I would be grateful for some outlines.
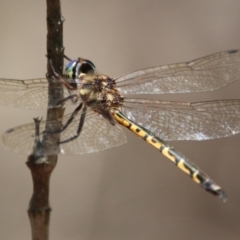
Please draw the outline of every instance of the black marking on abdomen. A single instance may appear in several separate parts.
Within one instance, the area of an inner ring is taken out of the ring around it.
[[[137,134],[138,133],[142,131],[141,129],[137,128],[136,129]]]
[[[143,140],[145,140],[146,141],[149,136],[147,133],[146,133],[144,137],[143,136]]]

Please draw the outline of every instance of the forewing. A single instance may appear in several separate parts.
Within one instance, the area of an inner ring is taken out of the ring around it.
[[[165,140],[205,140],[226,137],[236,134],[240,132],[240,100],[228,100],[210,101],[195,103],[167,102],[153,100],[133,99],[130,101],[126,101],[126,106],[122,110],[125,116],[149,130],[155,135]]]
[[[9,106],[20,107],[30,109],[46,109],[48,106],[48,80],[44,78],[37,79],[20,80],[10,79],[0,79],[0,104]],[[54,90],[60,91],[64,89],[64,97],[69,96],[69,92],[65,87],[63,88],[62,83],[58,82],[60,83],[55,84]],[[71,104],[71,101],[67,101],[66,104]],[[72,91],[72,95],[76,92]],[[58,81],[57,79],[54,81]]]
[[[233,50],[231,51],[226,51],[204,57],[188,62],[154,67],[133,72],[116,79],[118,88],[123,94],[156,94],[173,93],[196,92],[212,91],[223,87],[239,79],[240,77],[240,50]]]

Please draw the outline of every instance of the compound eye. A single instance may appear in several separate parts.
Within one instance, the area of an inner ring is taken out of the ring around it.
[[[78,61],[79,60],[71,60],[73,61],[69,61],[68,64],[67,64],[65,69],[66,71],[71,70],[75,67]]]
[[[73,60],[69,62],[66,66],[64,73],[64,75],[70,78],[74,78],[76,75],[76,69],[80,68],[78,66],[78,62],[79,64],[78,60]]]
[[[94,71],[96,68],[93,62],[89,60],[85,59],[87,60],[85,60],[87,64],[89,64],[92,68]]]
[[[96,69],[95,65],[90,61],[88,60],[84,60],[84,61],[81,65],[79,69],[79,73],[84,73],[86,74],[93,73]]]

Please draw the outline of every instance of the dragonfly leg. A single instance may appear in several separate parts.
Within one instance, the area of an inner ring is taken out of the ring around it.
[[[60,76],[55,70],[53,65],[52,60],[51,58],[47,56],[49,62],[54,75],[58,78],[60,78]]]
[[[71,141],[79,137],[80,134],[83,126],[84,122],[86,116],[87,108],[85,105],[81,114],[81,119],[80,117],[79,125],[77,130],[76,135],[75,135],[72,137],[68,139],[61,141],[60,140],[60,144],[66,143]]]
[[[64,58],[68,60],[68,61],[72,61],[72,59],[71,59],[67,56],[64,54]]]
[[[70,95],[67,97],[61,100],[57,101],[54,105],[54,107],[56,107],[64,103],[69,100],[71,100],[73,104],[77,103],[77,102],[79,98],[80,97],[76,94],[71,94],[71,93],[70,91],[69,93]]]
[[[51,134],[56,133],[60,133],[64,131],[70,124],[74,119],[78,112],[81,110],[83,103],[80,103],[79,105],[74,111],[71,115],[67,122],[58,130],[52,131],[46,131],[45,129],[44,133],[49,133]]]
[[[71,87],[73,86],[69,85],[67,81],[55,71],[52,61],[52,59],[48,58],[48,60],[52,69],[54,76],[63,83],[66,88],[70,90],[76,90],[76,87]]]

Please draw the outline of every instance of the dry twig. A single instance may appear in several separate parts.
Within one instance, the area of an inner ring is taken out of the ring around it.
[[[35,163],[39,156],[36,154],[38,146],[35,146],[35,152],[28,157],[27,165],[31,171],[33,182],[33,194],[29,204],[28,213],[32,230],[32,239],[37,240],[47,240],[49,237],[49,226],[50,212],[51,210],[49,202],[49,194],[50,176],[57,163],[57,155],[47,156],[47,160],[39,164]],[[62,73],[63,65],[63,57],[64,53],[63,42],[63,18],[61,14],[61,9],[60,0],[47,0],[47,56],[52,59],[53,65],[56,71],[60,74]],[[46,129],[57,130],[61,125],[61,120],[58,125],[53,126],[47,121],[57,120],[63,116],[64,110],[63,108],[48,108],[47,113],[47,118]],[[49,97],[48,105],[51,106],[58,100],[63,98],[63,89],[61,88],[54,89],[54,85],[59,83],[49,81],[49,92],[48,90]],[[52,148],[56,148],[58,145],[60,134],[44,134],[42,145],[45,150],[47,151]],[[47,75],[50,80],[54,74],[48,61],[47,70]]]

